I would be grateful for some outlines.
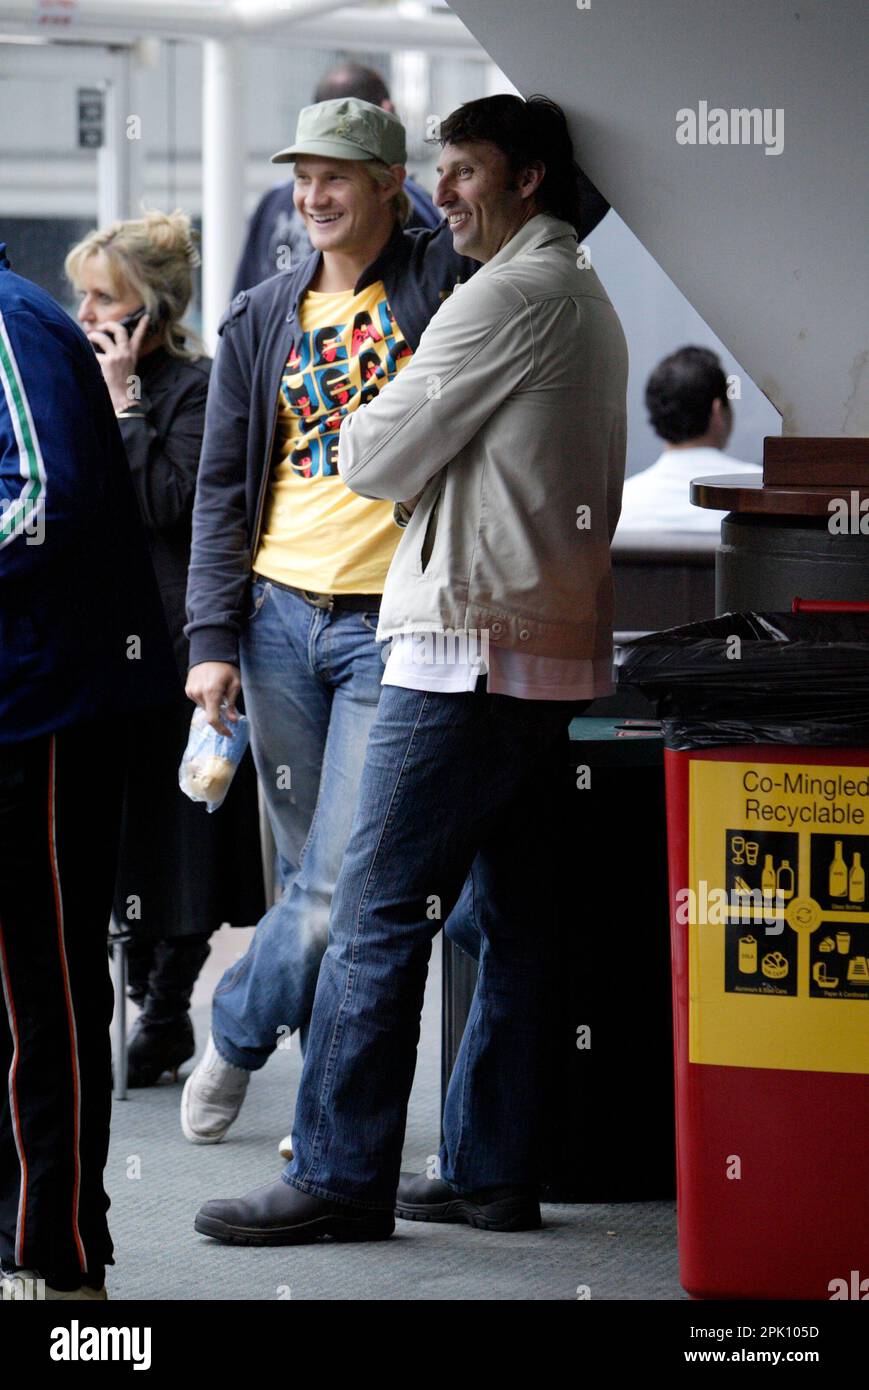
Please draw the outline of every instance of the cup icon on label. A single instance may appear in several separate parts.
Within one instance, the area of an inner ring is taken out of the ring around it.
[[[757,948],[757,940],[751,935],[738,939],[738,968],[741,973],[756,973],[758,961]]]
[[[745,842],[744,837],[734,835],[731,839],[731,846],[732,856],[731,861],[734,866],[741,866],[745,861],[743,856],[745,848]]]
[[[745,848],[746,860],[749,866],[756,866],[758,859],[759,845],[757,842],[745,841]]]
[[[836,946],[839,953],[845,955],[849,954],[851,937],[849,932],[836,932]]]

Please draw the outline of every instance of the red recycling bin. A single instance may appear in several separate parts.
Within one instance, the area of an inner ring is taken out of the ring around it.
[[[869,905],[864,870],[869,864],[869,748],[746,745],[665,752],[671,906],[677,1130],[678,1215],[681,1283],[694,1297],[753,1299],[869,1299]]]

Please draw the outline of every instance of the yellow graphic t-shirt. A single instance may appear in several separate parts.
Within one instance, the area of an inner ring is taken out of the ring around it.
[[[258,574],[298,588],[323,593],[382,593],[389,564],[402,533],[393,520],[393,502],[362,498],[348,489],[337,474],[338,433],[342,417],[378,394],[412,356],[390,309],[382,280],[359,292],[306,292],[299,310],[303,335],[296,355],[288,358],[281,383],[272,472],[254,568]]]

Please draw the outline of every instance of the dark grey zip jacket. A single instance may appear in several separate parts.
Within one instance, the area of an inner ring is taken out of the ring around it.
[[[300,303],[321,262],[317,251],[292,274],[281,274],[236,295],[218,327],[220,340],[211,375],[193,518],[192,549],[187,592],[187,634],[190,640],[190,666],[213,659],[238,664],[238,637],[246,615],[252,562],[268,486],[281,380],[290,350],[301,343]],[[446,222],[433,231],[404,231],[397,225],[386,247],[355,284],[356,292],[381,279],[400,330],[414,352],[426,326],[453,288],[480,268],[477,262],[456,255]]]
[[[247,617],[251,570],[268,486],[281,381],[290,349],[299,347],[302,335],[298,306],[319,268],[322,253],[316,252],[293,273],[282,273],[236,295],[218,327],[219,343],[210,378],[203,443],[194,506],[185,632],[190,641],[190,667],[205,661],[223,661],[238,666],[238,638]],[[405,339],[415,353],[424,329],[455,286],[468,280],[479,268],[479,262],[455,254],[447,221],[432,231],[395,229],[385,247],[357,281],[355,292],[382,279],[392,312]],[[585,203],[582,236],[587,236],[609,207],[595,190]]]

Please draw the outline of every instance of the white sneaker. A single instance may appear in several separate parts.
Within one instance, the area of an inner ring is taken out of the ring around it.
[[[195,1144],[212,1144],[222,1141],[241,1109],[250,1079],[250,1072],[225,1062],[215,1048],[213,1039],[210,1034],[205,1052],[185,1084],[181,1100],[181,1128],[188,1141]]]
[[[279,1153],[282,1158],[288,1161],[293,1160],[293,1136],[290,1134],[279,1142]]]
[[[33,1270],[18,1270],[8,1275],[0,1270],[0,1301],[84,1301],[89,1300],[106,1301],[108,1296],[105,1286],[98,1290],[84,1285],[75,1290],[59,1290],[47,1285],[44,1279]]]
[[[77,1291],[62,1291],[46,1288],[45,1297],[47,1301],[94,1300],[105,1301],[108,1297],[105,1285],[99,1291],[88,1286],[81,1286]]]

